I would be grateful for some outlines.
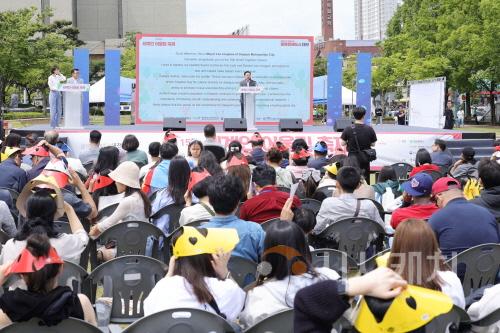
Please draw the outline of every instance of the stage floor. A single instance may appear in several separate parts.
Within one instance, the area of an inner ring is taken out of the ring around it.
[[[141,132],[163,132],[161,125],[123,125],[117,126],[95,125],[91,125],[80,128],[66,128],[62,127],[57,129],[60,133],[71,132],[78,132],[94,130],[98,130],[104,132],[126,132],[130,133]],[[460,133],[460,131],[411,126],[403,126],[388,124],[384,124],[382,125],[373,125],[374,130],[378,133]],[[304,126],[303,133],[330,133],[334,132],[333,127],[324,125],[312,126]],[[19,132],[47,131],[52,128],[48,125],[35,125],[17,129],[15,129]],[[279,133],[279,129],[277,125],[258,125],[258,131],[262,133]],[[203,132],[203,125],[192,125],[188,124],[185,132]],[[222,124],[214,124],[218,133],[223,132]]]

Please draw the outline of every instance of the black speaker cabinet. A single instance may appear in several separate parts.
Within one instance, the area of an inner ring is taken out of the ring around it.
[[[224,120],[223,127],[223,131],[232,131],[243,132],[247,131],[247,122],[245,118],[225,118]]]
[[[163,119],[163,131],[171,130],[174,131],[186,131],[186,118],[165,117]]]
[[[342,118],[341,119],[337,119],[334,124],[334,131],[339,132],[343,132],[344,129],[351,126],[354,122],[352,119]]]
[[[288,131],[302,132],[303,130],[303,123],[302,119],[280,119],[279,124],[279,132]]]

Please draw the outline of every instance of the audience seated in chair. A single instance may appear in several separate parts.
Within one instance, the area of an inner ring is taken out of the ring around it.
[[[381,170],[377,179],[377,183],[372,186],[375,192],[375,200],[380,203],[384,202],[383,201],[384,194],[386,194],[387,188],[395,197],[399,197],[401,195],[400,186],[396,173],[392,166],[384,166]]]
[[[157,191],[168,187],[168,180],[169,169],[171,161],[178,153],[178,148],[176,144],[170,142],[166,142],[161,145],[160,149],[160,153],[161,161],[150,169],[146,175],[144,179],[142,187],[142,191],[148,195],[150,195]]]
[[[313,149],[314,157],[313,159],[309,159],[308,163],[308,167],[313,168],[317,170],[322,171],[323,167],[329,164],[329,159],[327,158],[328,152],[328,147],[325,141],[320,141],[318,142],[317,142]]]
[[[243,154],[237,153],[233,153],[231,158],[227,161],[226,166],[226,170],[228,175],[233,175],[241,180],[244,188],[244,193],[241,199],[242,203],[253,196],[251,188],[252,174],[247,158]]]
[[[208,190],[209,201],[213,208],[216,215],[209,220],[211,221],[203,225],[207,228],[233,228],[237,230],[240,241],[233,251],[232,255],[242,257],[253,261],[258,262],[263,250],[263,246],[265,234],[260,225],[256,223],[243,220],[234,215],[238,207],[243,190],[243,186],[239,178],[228,175],[216,177],[211,181]]]
[[[432,181],[432,177],[423,172],[417,174],[404,183],[402,184],[403,194],[403,201],[410,203],[410,206],[398,208],[392,213],[391,222],[392,228],[396,229],[400,223],[410,218],[429,219],[431,215],[439,209],[434,202],[431,201]]]
[[[78,157],[84,166],[90,162],[95,165],[98,159],[98,156],[100,152],[100,148],[99,147],[102,135],[99,131],[95,130],[91,130],[89,134],[89,147],[85,150],[81,151]]]
[[[122,147],[126,152],[124,159],[124,161],[130,161],[135,163],[140,168],[148,163],[147,154],[143,151],[138,149],[139,147],[139,141],[135,135],[130,134],[125,136],[122,143]]]
[[[253,171],[252,176],[252,180],[255,186],[255,190],[259,194],[244,202],[240,209],[240,219],[261,223],[268,220],[279,217],[282,209],[290,194],[276,190],[276,172],[274,168],[264,164],[256,167]],[[293,202],[293,208],[300,207],[301,203],[298,197],[295,196]]]
[[[278,148],[272,147],[266,154],[266,160],[267,164],[275,169],[276,173],[276,185],[280,187],[290,188],[294,182],[293,177],[291,172],[281,167],[281,165],[283,158],[282,152],[280,152]]]
[[[96,206],[97,206],[98,212],[104,208],[114,203],[118,203],[122,196],[113,197],[114,201],[109,202],[109,200],[103,199],[102,205],[101,203],[100,197],[115,196],[118,194],[114,180],[109,177],[109,173],[116,169],[119,163],[119,152],[118,148],[111,146],[100,148],[98,157],[94,167],[89,176],[85,185],[90,193],[92,193],[92,197]]]
[[[488,209],[495,217],[500,222],[500,162],[486,159],[479,162],[479,178],[484,188],[481,192],[480,197],[475,198],[471,202]]]
[[[208,189],[210,182],[212,179],[211,175],[205,170],[199,167],[195,167],[191,172],[190,178],[185,197],[186,201],[186,207],[181,212],[179,223],[180,226],[199,220],[208,220],[215,215],[213,208],[210,204],[208,196]],[[198,203],[193,205],[191,200],[193,195],[198,199]]]
[[[441,139],[436,139],[432,147],[432,154],[431,152],[432,163],[440,167],[440,168],[448,170],[453,164],[453,159],[451,154],[447,148],[445,141]]]
[[[464,147],[461,154],[460,159],[456,161],[450,169],[449,174],[453,177],[458,179],[470,177],[478,178],[478,163],[479,161],[475,159],[475,150],[471,147]]]
[[[170,260],[167,276],[159,281],[144,301],[144,312],[145,316],[164,310],[182,307],[200,309],[212,312],[222,316],[229,321],[235,321],[243,306],[245,298],[245,293],[231,278],[227,266],[231,254],[230,252],[236,245],[238,241],[237,232],[233,229],[223,229],[183,227],[173,236],[172,242],[174,255]]]
[[[439,166],[434,164],[432,164],[432,160],[431,155],[425,148],[422,148],[417,151],[415,161],[415,166],[412,170],[409,175],[409,177],[412,177],[418,173],[424,171],[433,171],[440,172],[441,170]]]
[[[264,244],[264,252],[261,260],[267,264],[261,267],[267,271],[261,270],[255,287],[248,292],[244,309],[240,316],[240,323],[248,327],[280,311],[293,307],[295,295],[300,289],[323,280],[336,280],[340,277],[335,271],[325,267],[313,268],[311,262],[311,256],[305,235],[298,225],[284,221],[278,221],[270,226],[266,233]]]
[[[360,181],[359,185],[354,192],[354,196],[359,199],[366,199],[375,200],[375,192],[373,187],[368,184],[364,176],[364,173],[360,166],[359,162],[357,158],[353,156],[348,156],[340,161],[340,167],[348,166],[353,167],[359,170],[361,175]],[[338,195],[337,190],[334,194],[334,196]]]
[[[474,246],[486,243],[496,243],[500,242],[500,237],[497,223],[494,216],[485,208],[468,201],[464,198],[459,181],[449,177],[445,177],[438,180],[433,184],[432,193],[440,210],[434,213],[429,220],[429,224],[435,232],[442,253],[447,257],[454,255]]]
[[[191,168],[192,169],[198,165],[198,161],[201,154],[204,148],[202,142],[198,140],[194,140],[189,143],[188,148],[187,156],[187,160]]]
[[[204,132],[205,140],[203,143],[205,150],[212,152],[217,161],[220,162],[224,159],[224,156],[225,150],[223,145],[217,141],[216,132],[215,126],[211,124],[207,124],[204,128]]]
[[[150,156],[151,161],[147,164],[141,167],[140,170],[139,176],[141,180],[146,176],[150,169],[157,165],[161,160],[160,155],[160,151],[161,143],[159,142],[151,142],[148,147],[148,152]]]
[[[10,266],[4,265],[0,267],[0,284],[4,282],[8,274],[19,274],[26,285],[26,290],[18,288],[11,291],[6,290],[0,298],[0,326],[5,326],[13,322],[20,322],[27,321],[33,318],[38,318],[47,326],[57,325],[61,321],[70,317],[81,319],[96,326],[96,317],[92,306],[86,295],[74,293],[69,286],[57,286],[57,280],[62,271],[63,261],[54,247],[51,246],[50,241],[46,234],[39,233],[29,236],[25,242],[25,246],[16,260]]]
[[[0,173],[3,177],[0,177],[0,187],[11,189],[16,191],[21,192],[28,180],[26,171],[21,168],[22,156],[21,149],[17,147],[4,147],[2,155],[5,155],[6,158],[0,164]]]
[[[464,293],[461,282],[457,275],[445,264],[441,255],[437,241],[433,231],[425,221],[416,219],[409,219],[400,225],[396,230],[392,247],[391,252],[388,259],[387,266],[398,273],[410,284],[419,286],[430,289],[441,291],[452,299],[454,304],[465,309],[465,302]]]
[[[317,222],[312,234],[318,235],[330,225],[344,218],[355,217],[365,217],[377,222],[384,227],[384,222],[381,218],[377,208],[374,203],[368,200],[359,200],[355,197],[354,192],[360,185],[361,177],[359,170],[353,167],[343,167],[338,171],[337,178],[337,197],[327,198],[323,201],[319,212],[316,218]]]
[[[49,236],[50,243],[57,251],[63,260],[78,264],[80,260],[80,256],[87,246],[89,238],[81,223],[73,209],[72,206],[62,200],[62,195],[55,182],[51,183],[45,183],[40,176],[27,185],[19,197],[17,204],[20,214],[25,217],[25,221],[14,238],[7,241],[2,250],[0,257],[0,263],[4,264],[14,261],[26,246],[26,241],[29,236],[37,234],[43,234]],[[70,234],[60,234],[54,230],[54,222],[56,218],[60,218],[64,213],[67,216],[72,233]],[[37,186],[52,186],[49,188],[37,188]],[[31,194],[32,189],[36,192]]]

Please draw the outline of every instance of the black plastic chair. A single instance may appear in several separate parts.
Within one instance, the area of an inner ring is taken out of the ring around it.
[[[381,256],[391,251],[390,247],[376,254],[364,261],[359,264],[359,268],[360,272],[362,275],[376,269],[377,267],[376,259]]]
[[[277,313],[257,323],[246,330],[245,333],[289,333],[293,332],[294,313],[292,309],[288,309]]]
[[[434,333],[459,332],[460,324],[463,318],[464,311],[458,307],[454,306],[449,312],[438,316],[431,321],[426,325],[424,327],[426,333]]]
[[[403,180],[407,180],[409,177],[409,173],[413,170],[413,166],[409,164],[404,162],[399,162],[401,163],[396,163],[391,165],[391,166],[394,170],[399,181]]]
[[[276,186],[276,189],[279,191],[287,193],[290,193],[290,188],[288,187],[280,186]]]
[[[317,215],[319,211],[321,206],[321,202],[317,200],[309,198],[305,198],[300,200],[303,208],[305,208],[309,209],[313,211],[315,215]]]
[[[143,302],[157,282],[164,277],[167,267],[161,262],[153,258],[136,255],[131,256],[124,256],[116,258],[104,263],[91,272],[88,278],[92,283],[93,288],[92,292],[95,299],[97,283],[102,283],[103,287],[103,297],[112,297],[113,301],[110,318],[110,321],[116,323],[130,323],[143,317]]]
[[[385,221],[385,215],[386,213],[381,203],[380,203],[375,200],[370,199],[366,198],[360,198],[357,200],[368,200],[372,202],[375,206],[377,209],[382,220]]]
[[[260,224],[263,230],[266,231],[269,227],[272,224],[277,221],[280,221],[280,218],[275,218],[273,219],[272,219],[265,221]]]
[[[334,186],[323,186],[325,187],[318,188],[313,195],[313,199],[317,200],[321,202],[325,199],[333,196],[333,194],[336,189],[336,187]]]
[[[204,145],[204,150],[209,151],[213,154],[219,163],[222,162],[225,157],[226,153],[224,148],[220,146],[214,145]]]
[[[162,311],[143,318],[137,321],[124,330],[123,333],[176,333],[197,332],[230,333],[235,332],[230,323],[220,316],[207,311],[197,309],[185,308],[180,308]]]
[[[233,279],[242,289],[256,280],[257,270],[257,263],[254,262],[248,259],[236,256],[231,256],[231,257],[228,263],[228,269],[231,273]]]
[[[83,166],[87,172],[89,174],[92,169],[94,165],[93,161],[91,161],[84,163]]]
[[[4,231],[0,230],[0,242],[1,244],[5,244],[11,237],[8,236]]]
[[[66,333],[70,332],[79,333],[103,333],[98,328],[82,320],[74,318],[69,318],[61,322],[57,325],[48,327],[39,325],[40,319],[36,318],[30,320],[25,322],[19,322],[11,324],[7,326],[0,330],[1,333],[27,333],[31,332],[44,333]]]
[[[118,207],[119,203],[115,203],[102,209],[101,211],[100,209],[96,218],[97,221],[101,220],[112,215],[116,209]]]
[[[185,206],[184,204],[171,204],[160,209],[150,217],[150,220],[153,224],[155,220],[160,218],[165,215],[169,215],[169,228],[168,233],[170,234],[180,226],[179,223],[180,215]]]
[[[10,194],[13,202],[14,208],[16,203],[16,202],[19,196],[19,192],[13,189],[5,187],[0,187],[0,189],[7,190]]]
[[[96,240],[99,244],[104,245],[112,240],[116,240],[116,257],[127,255],[146,255],[146,247],[149,238],[152,243],[151,254],[152,257],[160,260],[162,257],[159,247],[159,240],[166,237],[162,231],[157,227],[149,222],[137,221],[127,221],[116,224],[104,231]]]
[[[433,181],[434,182],[443,177],[443,175],[440,171],[430,170],[424,170],[426,171],[422,171],[422,172],[427,174],[430,175]]]
[[[465,297],[469,296],[473,292],[477,289],[489,284],[494,285],[498,273],[500,268],[500,244],[489,243],[476,246],[462,252],[448,260],[446,263],[450,265],[455,272],[461,279]]]
[[[347,253],[338,250],[330,249],[318,249],[311,251],[312,263],[313,267],[327,267],[334,270],[338,273],[345,277],[351,272],[357,271],[358,265],[355,259],[347,255]]]
[[[374,253],[380,252],[383,248],[383,241],[386,234],[382,226],[376,222],[367,218],[357,217],[343,219],[333,223],[318,235],[312,238],[312,246],[316,248],[328,248],[337,249],[346,253],[359,262],[361,254],[370,250]]]
[[[58,280],[58,284],[61,286],[69,286],[74,292],[81,293],[84,288],[84,284],[88,276],[88,272],[80,266],[71,262],[65,261],[63,267],[63,272],[59,275]],[[86,289],[83,293],[89,295],[90,290]]]
[[[63,221],[54,221],[53,224],[54,224],[54,228],[57,232],[61,233],[72,234],[72,230],[71,230],[69,222]]]

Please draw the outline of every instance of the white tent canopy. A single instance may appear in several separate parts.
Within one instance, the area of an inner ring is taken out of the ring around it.
[[[316,77],[314,78],[313,87],[313,95],[314,103],[322,104],[327,102],[327,77],[325,74],[324,76]],[[347,88],[342,85],[342,105],[356,105],[356,92]]]
[[[102,79],[90,86],[89,93],[89,103],[105,103],[105,76]],[[132,83],[135,83],[135,79],[126,78],[124,77],[120,77],[120,102],[130,102],[131,98],[132,87]]]

